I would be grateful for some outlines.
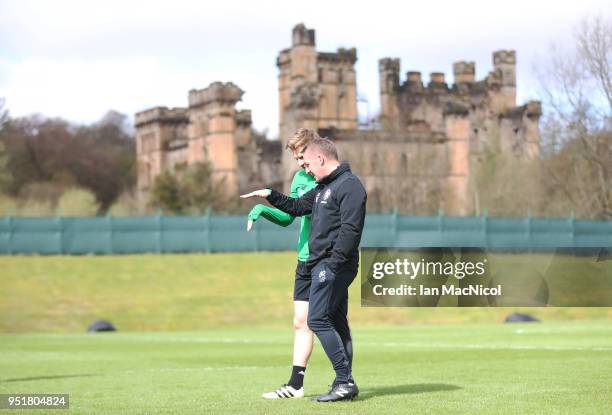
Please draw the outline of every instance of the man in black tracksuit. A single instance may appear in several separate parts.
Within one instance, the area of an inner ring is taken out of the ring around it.
[[[367,194],[360,181],[351,171],[347,163],[339,164],[335,145],[329,139],[318,139],[309,144],[304,153],[304,164],[306,171],[314,175],[318,184],[315,188],[297,199],[286,196],[274,190],[264,190],[253,192],[245,197],[258,196],[265,197],[274,206],[294,216],[301,216],[311,214],[311,227],[309,243],[309,258],[306,265],[312,277],[308,318],[308,324],[318,337],[336,372],[336,377],[331,391],[313,399],[324,402],[351,399],[357,396],[358,390],[351,373],[352,357],[353,353],[351,335],[347,318],[348,306],[348,288],[356,276],[358,268],[359,256],[358,248],[364,224]]]

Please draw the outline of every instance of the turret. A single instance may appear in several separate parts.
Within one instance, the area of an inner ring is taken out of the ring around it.
[[[500,50],[493,53],[493,63],[494,69],[493,74],[497,82],[499,82],[499,89],[498,96],[494,98],[496,108],[498,112],[502,112],[516,106],[516,53],[512,50]]]
[[[241,98],[244,92],[237,86],[230,82],[226,83],[216,82],[202,90],[189,90],[189,98],[191,129],[188,156],[188,162],[191,163],[205,159],[211,162],[213,169],[213,178],[218,182],[222,182],[227,195],[237,195],[237,172],[238,166],[236,142],[235,138],[236,130],[236,116],[235,105]]]
[[[315,47],[315,29],[307,29],[303,23],[300,23],[293,28],[292,35],[292,46],[297,46],[302,45]]]
[[[137,178],[138,198],[141,205],[146,205],[148,195],[156,177],[168,167],[165,158],[166,147],[172,140],[185,135],[189,120],[186,108],[157,107],[136,113],[135,118],[138,174]]]
[[[380,118],[382,123],[387,127],[393,129],[399,126],[397,99],[397,94],[399,87],[400,58],[384,58],[379,60],[379,76],[380,88],[381,110]]]
[[[455,84],[464,83],[471,83],[475,82],[475,62],[460,61],[453,64],[453,68],[454,80]]]

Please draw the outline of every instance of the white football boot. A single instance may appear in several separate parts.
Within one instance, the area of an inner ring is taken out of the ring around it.
[[[281,387],[274,391],[262,394],[262,397],[266,399],[273,399],[294,398],[304,398],[304,389],[303,387],[299,389],[295,389],[289,385],[285,384],[281,386]]]

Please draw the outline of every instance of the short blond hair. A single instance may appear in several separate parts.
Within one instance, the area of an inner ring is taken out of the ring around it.
[[[306,128],[301,128],[287,141],[286,148],[292,150],[290,151],[295,151],[301,148],[305,148],[312,140],[319,139],[321,138],[315,130]]]

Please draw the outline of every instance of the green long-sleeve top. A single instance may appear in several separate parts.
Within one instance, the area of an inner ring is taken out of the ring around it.
[[[290,225],[295,218],[287,213],[275,208],[270,207],[262,204],[257,204],[251,211],[247,217],[255,222],[260,216],[278,225],[286,227]],[[301,169],[294,175],[291,185],[291,190],[289,196],[297,199],[307,192],[313,189],[317,184],[314,178]],[[300,231],[297,245],[298,261],[307,261],[309,256],[308,243],[310,228],[310,215],[301,217]]]

